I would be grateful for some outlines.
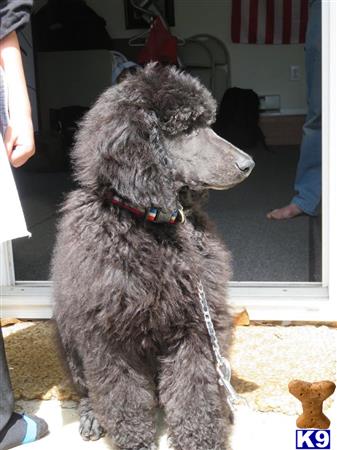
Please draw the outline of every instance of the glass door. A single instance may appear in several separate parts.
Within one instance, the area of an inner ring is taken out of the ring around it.
[[[311,305],[310,301],[325,304],[328,295],[327,286],[332,255],[328,253],[329,227],[335,213],[330,206],[334,194],[330,190],[333,169],[331,162],[335,156],[330,154],[333,130],[331,126],[333,113],[329,100],[333,83],[329,83],[331,61],[328,57],[332,45],[327,45],[335,32],[329,27],[331,3],[323,2],[323,50],[323,127],[323,198],[322,213],[314,218],[303,216],[287,221],[271,221],[266,218],[266,213],[273,208],[287,203],[292,195],[300,142],[295,143],[292,137],[287,145],[287,127],[280,131],[279,139],[286,144],[269,145],[267,150],[260,147],[251,150],[256,163],[255,170],[246,182],[232,190],[211,192],[207,209],[210,216],[216,223],[218,231],[233,254],[234,276],[232,284],[232,297],[242,303],[257,305],[257,316],[266,318],[272,316],[273,305],[278,307],[286,302],[289,307],[296,306],[300,318],[305,305]],[[72,52],[68,54],[41,52],[36,51],[37,97],[40,119],[37,139],[38,155],[23,168],[15,171],[15,175],[29,231],[33,234],[31,239],[19,239],[13,242],[13,261],[7,250],[8,266],[14,262],[15,279],[22,290],[33,282],[35,286],[45,286],[49,278],[49,265],[56,232],[57,212],[64,197],[74,186],[71,176],[69,161],[69,153],[73,130],[72,126],[97,96],[110,83],[111,61],[105,52]],[[132,31],[126,30],[118,41],[124,48]],[[302,45],[297,54],[302,54],[302,69],[304,66],[304,50]],[[267,62],[272,62],[273,49],[269,48]],[[303,118],[305,110],[299,108],[295,113]],[[262,122],[280,116],[262,117]],[[50,291],[44,291],[46,298],[50,298]],[[232,72],[232,85],[236,80]],[[229,45],[229,49],[234,55],[234,49]],[[283,316],[291,317],[291,311]],[[183,29],[178,32],[183,35]]]

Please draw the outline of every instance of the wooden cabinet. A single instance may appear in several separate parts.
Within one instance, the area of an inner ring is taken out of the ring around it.
[[[305,115],[262,115],[260,118],[260,126],[266,138],[267,145],[275,145],[279,146],[288,145],[300,145],[302,137],[302,129],[305,119]]]

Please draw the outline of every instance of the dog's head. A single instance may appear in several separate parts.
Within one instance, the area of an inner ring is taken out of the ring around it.
[[[161,67],[156,64],[150,64],[128,77],[119,85],[108,89],[98,100],[82,121],[73,151],[73,160],[76,179],[83,186],[96,191],[111,190],[132,203],[141,207],[155,206],[167,210],[174,210],[178,205],[178,192],[184,185],[195,190],[208,188],[226,189],[240,182],[248,176],[254,164],[250,157],[214,133],[210,127],[215,118],[216,104],[210,93],[198,80],[171,67]]]

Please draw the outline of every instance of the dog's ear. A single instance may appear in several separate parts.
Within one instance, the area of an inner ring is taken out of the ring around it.
[[[158,125],[158,120],[154,112],[131,106],[129,104],[123,107],[119,106],[118,113],[110,110],[109,114],[99,118],[100,110],[96,111],[97,105],[91,110],[83,122],[77,137],[77,142],[74,148],[73,158],[75,175],[80,184],[96,190],[111,190],[135,205],[141,207],[155,206],[171,212],[180,206],[173,182],[174,169],[165,149]],[[92,121],[97,124],[94,128]]]

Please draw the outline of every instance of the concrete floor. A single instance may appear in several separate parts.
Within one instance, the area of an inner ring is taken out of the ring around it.
[[[94,450],[113,449],[107,437],[95,442],[84,442],[78,432],[78,417],[76,409],[76,403],[71,401],[61,402],[55,400],[45,401],[35,401],[19,401],[17,405],[19,410],[23,410],[29,413],[34,413],[45,419],[49,423],[50,434],[41,440],[24,446],[28,450],[56,450],[64,449],[81,450],[90,449]],[[295,417],[277,413],[267,413],[239,410],[236,416],[236,422],[232,442],[232,450],[295,450],[295,432],[296,428]],[[164,430],[160,435],[160,450],[169,450],[166,434]],[[331,430],[332,442],[331,449],[336,449],[333,434],[335,428]],[[327,412],[330,418],[337,417],[336,411]]]

